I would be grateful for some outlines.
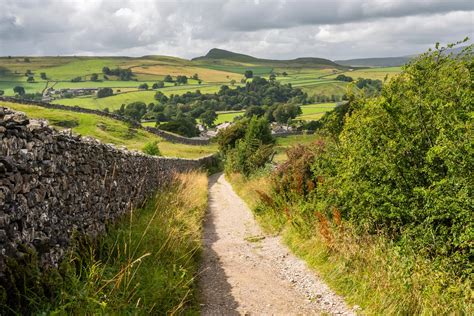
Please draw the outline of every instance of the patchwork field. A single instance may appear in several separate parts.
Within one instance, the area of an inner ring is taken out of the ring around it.
[[[91,114],[79,113],[61,110],[49,109],[33,106],[14,103],[0,102],[0,106],[4,106],[19,111],[26,113],[30,118],[45,119],[53,126],[59,129],[72,128],[72,132],[85,136],[89,136],[98,139],[104,143],[110,143],[119,146],[124,146],[131,150],[142,150],[145,144],[154,141],[158,141],[158,145],[163,156],[171,157],[192,158],[196,158],[211,154],[217,151],[217,145],[197,146],[171,143],[155,135],[139,129],[134,129],[130,128],[123,122]]]
[[[228,82],[232,80],[240,81],[242,75],[237,74],[233,72],[203,68],[191,66],[180,66],[172,65],[161,64],[157,65],[145,66],[133,67],[131,68],[132,72],[139,74],[143,74],[152,75],[163,78],[166,75],[176,76],[179,75],[185,75],[191,78],[194,74],[198,74],[199,78],[206,82]]]
[[[318,104],[313,104],[301,106],[301,108],[303,113],[297,117],[297,119],[306,120],[317,120],[321,118],[324,114],[325,113],[333,109],[336,105],[336,103],[320,103]]]

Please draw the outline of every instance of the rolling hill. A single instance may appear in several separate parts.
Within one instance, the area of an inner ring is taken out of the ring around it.
[[[218,61],[222,61],[222,60],[240,63],[249,63],[257,65],[271,65],[275,67],[302,67],[325,68],[331,67],[332,68],[346,68],[328,59],[312,57],[304,57],[288,60],[282,60],[264,59],[221,49],[213,48],[206,54],[207,55],[191,59],[194,61],[209,62]]]
[[[401,56],[395,57],[383,57],[365,58],[355,59],[339,60],[335,60],[335,63],[346,66],[361,67],[394,67],[401,66],[405,64],[418,55],[417,53],[412,55]],[[449,54],[451,53],[455,55],[461,53],[466,46],[461,46],[463,47],[458,47],[451,49],[446,50],[446,53]]]

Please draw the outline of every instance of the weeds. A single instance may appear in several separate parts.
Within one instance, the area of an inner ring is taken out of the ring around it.
[[[95,241],[81,239],[63,261],[58,271],[61,276],[56,282],[57,293],[51,301],[45,301],[30,292],[31,312],[58,314],[165,314],[198,313],[198,307],[195,291],[195,277],[197,273],[198,255],[201,248],[201,223],[207,204],[207,178],[205,173],[192,172],[176,175],[171,185],[160,192],[141,209],[130,211],[128,215],[110,229],[105,237]]]

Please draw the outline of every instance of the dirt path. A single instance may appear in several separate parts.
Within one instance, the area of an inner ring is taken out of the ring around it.
[[[204,226],[204,250],[199,282],[203,315],[268,315],[272,314],[297,315],[309,315],[323,313],[352,315],[353,313],[339,296],[335,295],[327,286],[306,267],[305,263],[294,256],[280,242],[279,237],[264,236],[246,205],[235,193],[222,174],[216,174],[209,178],[209,207]]]

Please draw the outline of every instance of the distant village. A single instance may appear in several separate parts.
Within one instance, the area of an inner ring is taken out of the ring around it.
[[[98,92],[98,88],[71,88],[59,89],[57,90],[52,87],[48,88],[43,92],[42,101],[47,102],[49,102],[55,99],[64,98],[70,98],[80,96],[92,95]]]

